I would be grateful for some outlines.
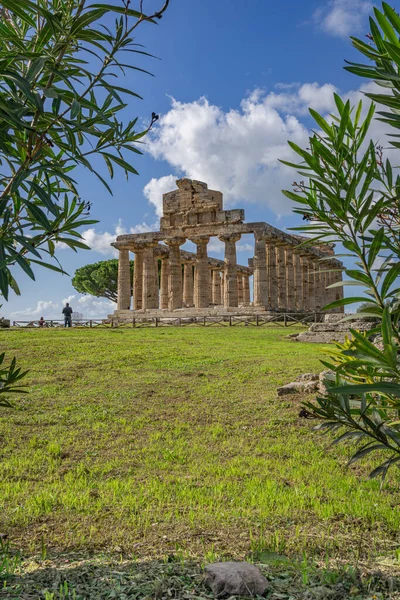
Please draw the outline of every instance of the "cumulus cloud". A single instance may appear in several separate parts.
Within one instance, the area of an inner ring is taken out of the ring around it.
[[[36,307],[30,307],[23,310],[11,312],[11,317],[17,320],[36,319],[47,314],[54,315],[59,314],[60,310],[60,305],[52,301],[48,301],[38,300]]]
[[[210,188],[222,191],[226,208],[251,204],[270,209],[278,218],[291,214],[292,202],[281,194],[281,189],[290,188],[294,175],[294,170],[279,163],[279,158],[298,163],[298,157],[287,144],[288,139],[303,147],[308,147],[311,119],[304,120],[310,106],[325,116],[337,112],[333,96],[336,91],[354,104],[364,97],[364,113],[368,109],[369,101],[362,93],[376,91],[378,86],[373,82],[364,82],[361,88],[343,93],[330,83],[321,84],[311,83],[283,85],[269,92],[257,89],[241,101],[240,109],[224,111],[204,97],[190,102],[182,102],[172,99],[170,110],[160,118],[159,126],[152,134],[147,143],[147,151],[156,159],[166,161],[175,174],[206,182]],[[158,179],[153,178],[144,188],[144,194],[160,216],[162,208],[162,193],[174,189],[177,176],[172,174]],[[370,137],[388,146],[385,134],[387,128],[375,119],[370,128]]]
[[[306,145],[308,137],[307,129],[294,114],[282,115],[274,106],[278,94],[264,95],[260,90],[242,101],[240,109],[226,112],[211,103],[204,97],[186,104],[173,99],[171,110],[161,118],[159,127],[147,144],[147,149],[155,158],[166,160],[175,171],[190,178],[206,181],[211,188],[224,191],[226,207],[240,200],[262,204],[271,208],[278,214],[289,214],[290,202],[283,197],[280,191],[283,186],[287,185],[289,169],[278,162],[278,158],[292,159],[292,153],[286,142],[290,139],[301,145]],[[170,175],[159,184],[163,191],[174,189],[176,177]],[[152,180],[147,190],[147,198],[152,190],[156,194],[158,180]],[[153,204],[161,202],[161,189]]]
[[[162,195],[176,188],[175,181],[179,178],[172,174],[159,178],[160,179],[153,178],[147,183],[143,190],[143,192],[149,203],[155,207],[156,213],[158,217],[162,217]]]
[[[317,9],[313,14],[314,21],[322,30],[331,35],[338,37],[342,37],[346,38],[350,35],[354,35],[361,31],[366,20],[372,9],[372,3],[366,0],[353,0],[349,2],[349,0],[331,0],[326,6]]]
[[[31,307],[21,310],[12,312],[10,316],[15,320],[37,320],[42,316],[46,319],[61,320],[62,316],[61,311],[63,306],[68,302],[76,313],[82,313],[84,318],[104,318],[116,309],[116,304],[104,298],[99,298],[89,295],[82,295],[72,294],[67,297],[62,299],[62,304],[56,302],[39,300],[36,307]]]
[[[82,231],[83,242],[87,244],[91,249],[91,250],[110,258],[118,256],[118,252],[115,248],[111,246],[111,242],[115,242],[117,236],[130,233],[135,234],[159,230],[159,221],[150,224],[143,222],[128,229],[123,226],[120,219],[118,223],[115,227],[113,232],[105,231],[99,231],[93,227]],[[60,250],[66,249],[69,247],[63,243],[61,243],[56,247]]]

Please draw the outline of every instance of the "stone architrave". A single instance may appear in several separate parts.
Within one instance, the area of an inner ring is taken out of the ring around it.
[[[285,252],[283,245],[278,245],[275,247],[276,257],[276,269],[277,275],[278,297],[278,308],[282,310],[286,309],[287,305],[286,302],[286,275]]]
[[[272,310],[278,308],[278,282],[277,278],[276,257],[276,251],[274,243],[268,241],[266,246],[267,258],[268,285],[269,297],[269,306]]]
[[[286,278],[286,291],[287,307],[288,311],[295,310],[296,307],[294,291],[294,277],[293,250],[293,246],[285,246],[285,256]]]
[[[169,310],[175,310],[182,307],[183,294],[182,293],[182,273],[180,251],[180,247],[187,239],[180,237],[169,239],[165,241],[169,247],[169,269],[168,292],[168,299],[169,301],[168,306]]]
[[[160,287],[160,309],[168,309],[168,290],[169,268],[169,260],[167,256],[161,256],[161,264]]]
[[[209,306],[210,302],[210,277],[208,265],[207,247],[209,240],[209,236],[198,236],[200,237],[191,238],[191,241],[196,244],[197,248],[196,255],[195,283],[194,290],[194,304],[196,308],[205,308]]]
[[[138,310],[142,309],[143,280],[143,245],[136,245],[132,248],[135,254],[134,263],[133,290],[133,309]]]
[[[254,307],[268,307],[268,292],[267,269],[266,246],[265,233],[256,231],[255,234],[254,269],[253,279],[254,293]]]
[[[118,310],[129,310],[131,302],[131,290],[130,271],[129,248],[119,248],[118,275],[118,305],[117,303]]]
[[[157,244],[156,242],[151,242],[144,245],[143,256],[143,277],[142,300],[142,309],[151,309],[158,308],[158,286],[156,286],[156,273],[155,266],[154,249]]]
[[[224,242],[225,246],[224,263],[225,263],[224,276],[224,308],[238,307],[237,272],[236,242],[240,240],[241,236],[240,234],[230,234],[219,236],[219,239]]]
[[[184,267],[183,274],[183,307],[193,307],[194,303],[194,284],[193,265],[193,261],[189,259],[184,259],[183,262]]]
[[[221,305],[221,277],[219,268],[213,268],[212,271],[212,305],[217,306]]]
[[[243,302],[244,306],[249,306],[250,304],[250,288],[249,275],[243,275]]]

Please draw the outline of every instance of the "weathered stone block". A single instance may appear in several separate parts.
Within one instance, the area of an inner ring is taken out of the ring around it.
[[[269,587],[269,583],[256,566],[245,562],[223,562],[205,566],[205,585],[209,587],[217,598],[222,598],[232,596],[252,597],[257,596],[263,596]]]

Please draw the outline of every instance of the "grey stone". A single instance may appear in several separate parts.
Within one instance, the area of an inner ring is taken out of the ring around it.
[[[278,396],[289,395],[287,394],[308,393],[313,393],[318,390],[319,383],[317,379],[312,381],[298,381],[292,382],[288,384],[278,388],[277,391]]]
[[[241,596],[245,597],[260,596],[264,595],[269,587],[269,583],[256,566],[245,562],[221,562],[205,566],[205,579],[204,583],[209,587],[217,598],[222,598],[232,596]]]
[[[315,373],[305,373],[296,377],[295,381],[302,382],[318,381],[319,379],[319,375]]]

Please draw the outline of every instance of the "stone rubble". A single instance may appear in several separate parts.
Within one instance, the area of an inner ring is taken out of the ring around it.
[[[346,336],[350,336],[350,329],[354,329],[361,332],[367,331],[374,327],[374,321],[360,318],[354,315],[354,319],[344,321],[345,314],[325,314],[323,322],[319,323],[313,323],[308,330],[297,335],[290,335],[291,339],[298,342],[325,343],[337,342],[344,343]]]
[[[224,598],[232,596],[252,597],[257,596],[263,596],[270,586],[269,582],[255,565],[245,562],[221,562],[208,565],[205,568],[205,585],[211,589],[216,598]]]

